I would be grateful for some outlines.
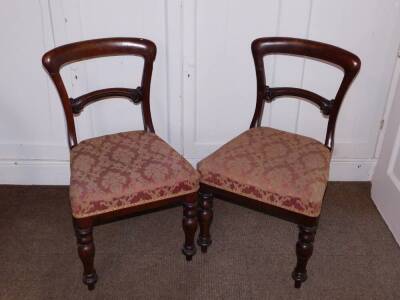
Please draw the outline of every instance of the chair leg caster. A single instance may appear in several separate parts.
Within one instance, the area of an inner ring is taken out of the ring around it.
[[[192,261],[193,256],[186,256],[186,261],[189,261],[187,262]]]
[[[86,286],[87,285],[89,291],[91,291],[95,289],[95,285],[98,279],[96,272],[91,274],[87,274],[83,275],[83,282]]]
[[[182,248],[182,252],[185,256],[186,257],[186,261],[192,261],[192,257],[194,256],[196,252],[196,248]]]
[[[295,288],[299,289],[301,287],[302,283],[306,281],[307,279],[307,273],[303,272],[300,272],[295,270],[294,272],[293,270],[292,277],[293,278],[295,285],[294,283]]]
[[[199,236],[197,240],[197,245],[201,248],[201,252],[203,253],[207,253],[208,248],[211,244],[212,242],[210,237],[204,237],[200,235]]]
[[[295,281],[295,288],[299,289],[301,286],[302,282],[300,281]]]

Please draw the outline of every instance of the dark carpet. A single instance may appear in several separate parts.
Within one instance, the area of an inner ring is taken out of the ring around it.
[[[400,299],[400,250],[370,198],[370,185],[366,183],[329,183],[319,228],[316,238],[314,254],[309,263],[309,277],[300,290],[294,289],[290,275],[295,264],[294,248],[298,230],[295,225],[243,207],[219,200],[215,201],[215,216],[212,228],[213,242],[207,254],[197,253],[191,262],[186,262],[180,250],[183,239],[181,227],[181,208],[176,207],[96,227],[95,231],[96,253],[95,262],[99,278],[95,291],[89,292],[81,282],[81,265],[76,251],[68,201],[68,189],[64,187],[34,187],[0,186],[0,299]]]

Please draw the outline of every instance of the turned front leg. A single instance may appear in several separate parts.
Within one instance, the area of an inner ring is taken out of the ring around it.
[[[306,281],[307,277],[307,272],[306,268],[308,261],[311,256],[313,252],[313,244],[317,227],[318,226],[308,227],[299,225],[299,232],[298,241],[296,245],[297,264],[292,274],[292,278],[294,279],[295,283],[295,288],[300,288],[302,283],[302,282]]]
[[[186,260],[191,261],[192,257],[196,252],[196,248],[195,246],[194,239],[197,227],[197,195],[195,192],[194,194],[186,195],[183,202],[183,217],[182,224],[185,235],[185,241],[182,250],[183,254],[186,256]]]
[[[212,222],[213,216],[213,194],[208,192],[199,192],[199,205],[198,216],[200,228],[200,231],[197,242],[200,247],[203,253],[207,252],[207,248],[211,245],[212,241],[210,233],[210,227]]]
[[[93,240],[93,226],[91,221],[84,221],[75,219],[74,224],[77,241],[78,251],[79,256],[82,262],[84,268],[83,277],[83,283],[87,285],[89,290],[93,290],[97,281],[97,275],[94,266],[95,247]]]

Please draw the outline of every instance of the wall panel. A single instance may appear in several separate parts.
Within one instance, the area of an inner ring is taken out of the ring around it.
[[[343,168],[358,178],[360,170],[364,170],[364,178],[368,179],[373,169],[375,148],[380,129],[380,123],[393,71],[399,43],[399,0],[381,2],[377,0],[363,1],[339,1],[331,2],[311,0],[307,1],[250,1],[245,3],[238,1],[220,1],[216,4],[210,1],[193,1],[186,1],[184,29],[186,37],[184,41],[186,74],[184,78],[185,120],[184,128],[185,156],[195,162],[206,156],[225,142],[248,128],[255,104],[255,74],[249,46],[253,39],[260,36],[290,36],[313,39],[334,44],[358,54],[363,62],[361,71],[346,97],[339,116],[332,174],[343,174]],[[287,86],[302,87],[316,92],[330,99],[334,97],[343,75],[340,69],[311,60],[284,56],[265,59],[268,84],[272,86]],[[282,98],[265,107],[263,125],[303,134],[324,141],[327,120],[314,105],[296,99]]]
[[[210,152],[220,145],[241,132],[250,122],[255,105],[255,76],[251,53],[249,45],[254,38],[265,35],[276,35],[280,10],[280,1],[276,0],[262,1],[251,1],[257,5],[246,5],[241,1],[222,0],[217,2],[209,0],[201,1],[191,0],[184,2],[184,66],[185,70],[184,81],[184,130],[185,156],[189,158],[199,158]]]
[[[175,148],[193,163],[201,159],[230,139],[248,128],[255,107],[256,85],[254,68],[250,48],[251,40],[261,36],[290,36],[314,39],[334,44],[357,53],[363,61],[361,72],[351,88],[339,116],[331,178],[338,180],[368,180],[375,164],[375,149],[398,49],[400,32],[399,0],[378,1],[258,0],[245,1],[235,0],[115,0],[41,0],[35,1],[5,0],[7,9],[0,10],[0,36],[3,41],[0,59],[0,183],[39,184],[67,184],[69,173],[68,152],[64,117],[59,99],[41,64],[40,58],[45,51],[62,44],[85,39],[113,36],[140,36],[154,40],[158,48],[152,85],[152,110],[156,131]],[[68,90],[75,96],[96,89],[111,86],[137,87],[142,61],[131,57],[92,59],[89,63],[72,64],[63,70]],[[289,85],[313,90],[331,99],[342,75],[338,69],[299,58],[280,56],[266,59],[268,83],[273,86]],[[142,128],[140,108],[123,99],[115,99],[86,108],[77,121],[79,137],[84,138],[120,131]],[[295,99],[283,98],[265,107],[263,125],[270,126],[323,139],[326,121],[315,106]]]

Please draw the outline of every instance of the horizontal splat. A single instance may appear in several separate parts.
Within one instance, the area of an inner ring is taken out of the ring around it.
[[[271,88],[267,85],[265,88],[265,100],[269,102],[273,100],[278,97],[288,96],[297,97],[308,100],[314,103],[319,106],[323,114],[329,115],[332,109],[334,101],[333,100],[329,100],[313,92],[299,88],[285,87],[281,87]]]
[[[106,98],[117,97],[121,97],[128,98],[133,101],[136,105],[142,101],[142,91],[140,87],[135,89],[123,88],[110,88],[98,90],[85,94],[76,98],[70,98],[71,106],[74,114],[79,114],[83,110],[85,106],[92,103]]]

